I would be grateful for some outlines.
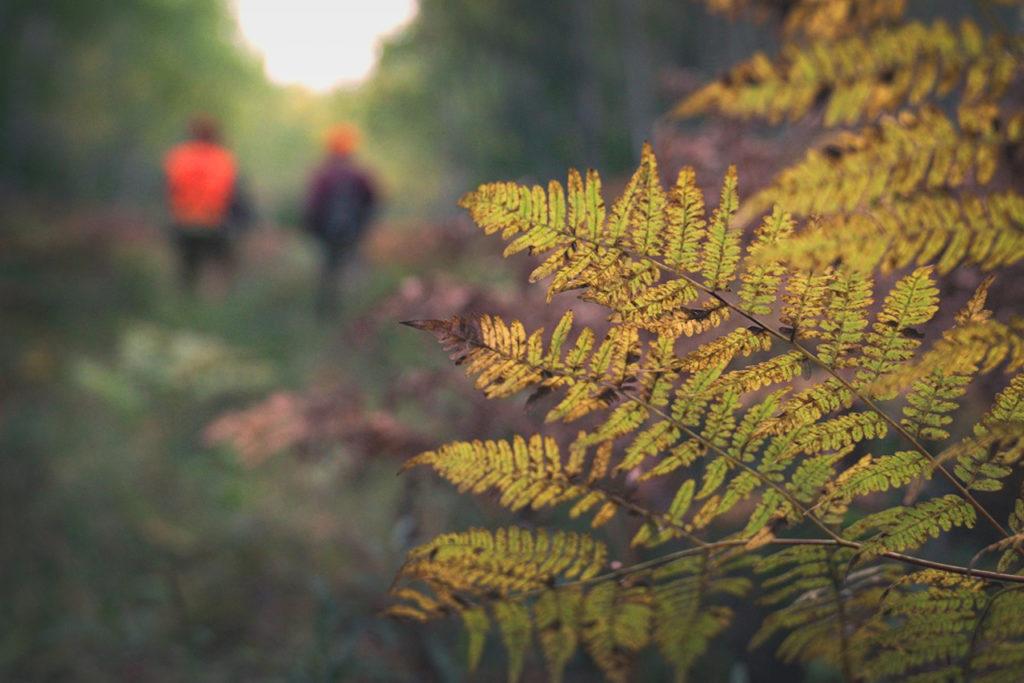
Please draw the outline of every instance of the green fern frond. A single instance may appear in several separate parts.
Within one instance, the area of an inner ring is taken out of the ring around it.
[[[873,411],[866,412],[856,412],[819,422],[799,431],[795,437],[795,441],[784,457],[792,457],[801,453],[812,455],[843,449],[865,440],[884,438],[888,431],[887,423]]]
[[[1012,683],[1020,678],[1020,673],[1024,667],[1024,619],[1019,618],[1024,611],[1024,595],[1019,590],[1005,589],[992,595],[978,618],[980,623],[976,624],[976,635],[970,651],[970,657],[964,666],[965,678],[983,683]]]
[[[737,189],[738,181],[735,166],[730,166],[725,177],[719,205],[714,212],[709,225],[702,258],[702,273],[706,286],[713,290],[722,290],[727,288],[735,276],[740,257],[740,233],[732,224],[732,219],[738,208],[739,203]]]
[[[911,359],[920,343],[919,327],[929,321],[938,309],[938,290],[931,275],[932,267],[920,267],[910,274],[900,279],[886,297],[871,331],[868,335],[858,363],[859,369],[856,375],[857,386],[870,385],[875,379],[892,371],[899,365]],[[893,395],[876,395],[877,398],[893,398]]]
[[[852,538],[862,537],[870,531],[878,532],[862,546],[860,560],[867,560],[885,552],[897,552],[920,547],[928,540],[956,527],[973,527],[977,514],[974,508],[958,495],[949,494],[930,499],[910,507],[898,506],[870,515],[850,525],[845,531],[846,536]]]
[[[867,634],[878,648],[865,659],[862,671],[871,680],[962,680],[962,665],[969,653],[972,635],[977,625],[978,616],[986,601],[985,585],[983,581],[932,570],[924,570],[900,578],[886,596],[873,624],[874,629]]]
[[[653,572],[653,578],[660,581],[653,590],[654,616],[653,639],[664,659],[673,666],[676,682],[687,681],[687,674],[715,637],[729,625],[733,616],[732,608],[714,603],[721,597],[742,597],[750,590],[750,581],[744,577],[729,575],[740,568],[733,559],[712,557],[709,552],[700,556],[677,560]]]
[[[885,568],[871,567],[842,577],[852,554],[848,549],[830,549],[818,547],[796,546],[771,553],[760,560],[754,569],[759,574],[772,574],[761,582],[767,592],[760,602],[772,606],[783,605],[767,617],[751,640],[751,648],[761,646],[779,632],[786,633],[778,648],[778,656],[785,661],[806,662],[821,659],[841,669],[849,677],[861,667],[862,648],[851,640],[851,635],[873,615],[894,573]]]
[[[410,551],[396,581],[421,581],[434,589],[439,599],[450,607],[463,606],[467,600],[482,599],[492,594],[507,595],[511,593],[543,589],[556,578],[585,579],[594,576],[603,568],[607,554],[606,545],[586,535],[559,531],[551,533],[543,530],[531,531],[517,527],[507,527],[493,532],[483,529],[444,534]]]
[[[577,649],[582,615],[583,593],[581,588],[574,586],[556,590],[548,590],[541,594],[534,606],[534,616],[537,633],[551,682],[557,683],[562,680],[564,668]]]
[[[942,458],[956,460],[954,471],[967,488],[982,491],[993,491],[1002,489],[1002,480],[1011,474],[1013,466],[1024,457],[1024,374],[1017,374],[997,396],[991,408],[973,428],[973,434],[949,448]]]
[[[847,356],[858,348],[868,323],[866,312],[873,301],[872,296],[873,280],[861,272],[845,269],[836,274],[829,285],[829,295],[826,313],[819,325],[821,342],[818,348],[819,356],[824,363],[831,366],[841,366],[847,362]]]
[[[857,497],[902,487],[921,477],[930,475],[931,463],[917,451],[900,451],[894,454],[877,457],[868,454],[841,473],[827,488],[819,504],[822,508],[831,509],[833,516],[841,516],[846,510],[850,502]]]
[[[611,682],[627,681],[632,656],[649,644],[652,613],[651,594],[648,588],[642,585],[630,586],[610,581],[596,585],[584,598],[582,612],[582,640],[586,650]]]

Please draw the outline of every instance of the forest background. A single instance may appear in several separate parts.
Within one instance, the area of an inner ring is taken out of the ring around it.
[[[714,122],[680,124],[663,116],[680,97],[750,53],[777,44],[770,13],[762,23],[734,23],[683,0],[421,0],[416,18],[385,42],[375,72],[362,84],[322,95],[270,83],[254,53],[241,42],[226,3],[209,0],[15,0],[0,7],[0,549],[0,680],[454,680],[462,673],[458,630],[419,629],[377,618],[391,577],[408,547],[444,529],[503,518],[496,506],[459,498],[429,477],[394,477],[402,459],[447,438],[509,434],[526,418],[520,408],[479,405],[467,381],[448,368],[428,342],[396,322],[485,309],[535,319],[537,294],[521,288],[526,261],[503,262],[492,244],[477,240],[454,206],[456,197],[481,182],[504,178],[524,182],[562,176],[568,166],[594,166],[611,179],[632,169],[644,140],[652,140],[668,176],[687,162],[712,186],[731,162],[743,169],[741,192],[750,192],[812,143],[813,122],[779,128]],[[258,224],[245,240],[243,265],[227,299],[190,299],[177,292],[166,235],[160,160],[196,109],[218,115],[256,201]],[[364,159],[380,176],[387,206],[347,284],[344,316],[331,326],[317,325],[311,307],[316,254],[297,226],[303,187],[326,126],[344,118],[365,130]],[[706,680],[761,680],[797,675],[764,652],[747,653],[743,630],[716,646],[704,665]],[[963,16],[958,2],[911,2],[913,17]],[[501,657],[486,657],[481,681],[501,674]],[[584,681],[593,674],[582,661],[572,674]],[[808,671],[808,680],[829,680],[834,672]],[[650,679],[666,675],[651,662]]]

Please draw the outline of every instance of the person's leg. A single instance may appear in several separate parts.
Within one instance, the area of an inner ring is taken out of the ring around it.
[[[215,273],[216,277],[214,294],[219,298],[227,295],[231,287],[233,280],[235,264],[234,244],[227,234],[223,232],[210,236],[207,251],[208,258],[215,267]]]
[[[187,292],[194,294],[197,282],[200,257],[199,249],[194,236],[180,230],[175,236],[179,257],[179,262],[181,286]]]
[[[342,252],[341,245],[334,241],[325,240],[321,243],[323,255],[323,262],[316,300],[316,313],[319,318],[325,319],[335,314],[338,307],[338,285],[337,280],[342,258]]]

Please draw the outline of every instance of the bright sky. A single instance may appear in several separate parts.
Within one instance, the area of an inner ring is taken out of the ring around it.
[[[381,37],[392,32],[412,18],[416,10],[416,0],[234,0],[235,11],[243,37],[264,57],[267,74],[274,81],[283,84],[300,84],[316,91],[326,91],[336,86],[358,83],[368,75],[376,61],[378,44]]]

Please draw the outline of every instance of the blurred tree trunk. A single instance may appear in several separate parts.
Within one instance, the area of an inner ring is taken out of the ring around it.
[[[627,123],[633,155],[638,159],[642,144],[648,138],[654,111],[654,95],[652,84],[650,49],[645,23],[646,14],[645,10],[646,4],[644,0],[617,0],[619,17],[621,22],[621,44],[624,67]]]
[[[604,113],[601,95],[599,66],[596,62],[599,54],[598,28],[594,2],[590,0],[572,0],[572,46],[576,63],[578,79],[576,90],[576,115],[579,132],[581,159],[590,166],[601,166],[601,134],[604,129]]]

